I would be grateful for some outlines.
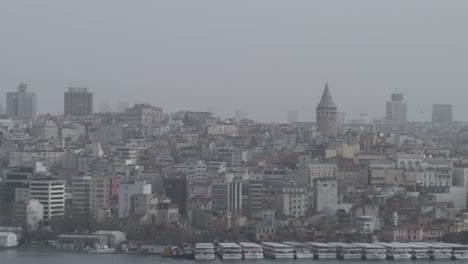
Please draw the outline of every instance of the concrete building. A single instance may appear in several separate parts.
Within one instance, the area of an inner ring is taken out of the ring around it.
[[[7,167],[3,173],[4,177],[4,181],[5,191],[1,194],[1,198],[7,204],[12,204],[16,202],[23,201],[28,201],[30,198],[29,185],[29,181],[31,180],[34,173],[34,167]]]
[[[238,125],[231,123],[221,123],[219,124],[215,123],[213,124],[209,124],[208,127],[208,134],[211,135],[215,135],[234,136],[238,136],[239,134],[239,130]]]
[[[161,108],[152,106],[148,104],[135,104],[134,107],[129,108],[125,109],[126,123],[132,125],[147,125],[156,123],[160,123],[164,118],[163,113],[163,109]]]
[[[131,198],[133,195],[144,194],[151,194],[151,184],[147,184],[146,181],[133,181],[135,182],[120,183],[118,187],[118,214],[119,218],[124,218],[128,216],[130,212],[131,204]]]
[[[306,211],[308,208],[308,200],[309,200],[307,188],[293,185],[287,185],[281,188],[280,193],[277,197],[277,204],[276,209],[278,213],[288,217],[298,218],[304,216]]]
[[[406,122],[407,120],[407,106],[406,102],[404,102],[403,98],[403,94],[399,93],[395,93],[391,95],[391,101],[386,102],[386,119],[389,120],[395,121]]]
[[[175,165],[174,166],[174,170],[177,172],[181,172],[187,175],[191,184],[194,183],[207,183],[208,181],[208,165],[203,161],[200,161],[196,162],[186,162]]]
[[[30,195],[31,199],[35,199],[41,203],[44,207],[44,214],[43,225],[49,225],[51,220],[55,217],[60,217],[64,215],[65,211],[65,181],[52,178],[48,177],[38,177],[30,180]]]
[[[382,229],[381,238],[382,241],[391,242],[404,242],[419,241],[423,241],[424,237],[424,228],[421,226],[413,224],[401,224],[396,226],[387,226]]]
[[[151,194],[135,194],[130,199],[130,212],[129,217],[137,223],[144,224],[156,223],[157,209],[157,205],[159,201],[159,197],[155,196]]]
[[[7,115],[9,118],[20,119],[36,119],[36,97],[35,93],[27,92],[27,85],[23,83],[20,83],[17,92],[7,92],[7,103],[6,101],[7,108]]]
[[[18,239],[16,234],[8,232],[0,232],[0,248],[3,248],[14,247],[18,245]]]
[[[54,139],[59,138],[59,128],[54,122],[50,121],[45,121],[47,122],[34,124],[31,128],[31,136],[35,138],[44,139]]]
[[[179,211],[177,205],[169,202],[158,202],[157,207],[156,222],[160,224],[169,224],[178,223],[179,217]]]
[[[263,203],[263,194],[264,196],[263,187],[263,180],[261,174],[250,174],[248,183],[249,185],[248,199],[249,213],[250,219],[255,220],[261,220],[263,216],[262,210],[264,206]]]
[[[333,100],[328,87],[328,84],[326,84],[321,100],[316,109],[317,131],[323,136],[330,138],[336,138],[337,134],[337,108]]]
[[[89,139],[93,142],[100,142],[104,143],[117,142],[123,141],[125,137],[125,131],[126,127],[121,125],[115,125],[99,124],[98,126],[90,128],[89,137]]]
[[[357,216],[356,219],[356,225],[357,231],[361,234],[373,234],[377,229],[378,231],[378,220],[375,216],[363,215],[361,216]]]
[[[52,165],[53,164],[61,164],[64,153],[64,151],[60,149],[53,150],[23,150],[11,151],[9,154],[10,166],[17,166],[19,167],[24,166],[28,166],[32,164],[37,161],[45,161]]]
[[[87,88],[75,87],[70,87],[68,91],[64,93],[64,116],[87,116],[93,114],[93,94],[89,92]]]
[[[324,212],[331,215],[335,215],[335,214],[338,209],[338,189],[337,178],[333,176],[334,177],[322,177],[314,179],[313,190],[314,200],[313,198],[314,203],[314,207],[315,211],[320,212]]]
[[[90,183],[90,212],[93,217],[97,217],[98,213],[103,210],[111,209],[116,202],[118,194],[117,180],[117,176],[109,176],[105,177],[95,177],[91,178]]]
[[[78,177],[73,177],[72,182],[72,211],[74,217],[79,217],[88,218],[90,215],[90,208],[91,186],[91,181],[92,177],[88,176],[76,176]]]
[[[452,105],[450,104],[433,104],[432,109],[432,121],[433,123],[437,123],[443,125],[449,125],[453,123],[453,118]]]
[[[242,181],[238,179],[221,176],[220,178],[213,179],[209,189],[211,196],[211,210],[224,213],[230,212],[234,215],[242,212]]]
[[[325,177],[331,177],[336,176],[336,173],[338,169],[338,165],[335,163],[321,163],[315,162],[313,163],[308,165],[309,184],[310,188],[313,188],[314,181],[316,178]]]
[[[13,207],[12,222],[17,226],[21,226],[25,230],[31,232],[37,231],[41,229],[42,223],[44,216],[44,207],[38,200],[33,199],[28,201],[22,201],[15,203]]]

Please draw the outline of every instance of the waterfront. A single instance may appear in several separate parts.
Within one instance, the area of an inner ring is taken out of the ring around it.
[[[112,254],[106,255],[65,252],[53,252],[25,251],[5,250],[0,252],[0,263],[17,264],[60,264],[64,263],[69,264],[123,264],[140,263],[138,264],[161,263],[217,263],[236,262],[234,261],[224,261],[217,259],[214,261],[206,261],[184,260],[168,259],[157,256],[151,256],[128,254]],[[272,260],[267,259],[263,260],[241,261],[244,263],[299,263],[322,262],[329,264],[335,264],[347,262],[358,262],[359,260],[350,261],[328,260],[313,260],[309,259],[301,260]],[[394,261],[382,260],[380,261],[364,261],[367,263],[380,262],[378,263],[389,262],[402,263],[402,262],[427,264],[431,263],[443,264],[454,263],[450,260],[440,260],[434,261],[426,260],[410,261],[412,260]]]

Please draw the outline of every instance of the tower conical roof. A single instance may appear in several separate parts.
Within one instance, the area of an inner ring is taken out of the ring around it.
[[[319,105],[334,105],[334,103],[328,87],[328,83],[326,83]]]

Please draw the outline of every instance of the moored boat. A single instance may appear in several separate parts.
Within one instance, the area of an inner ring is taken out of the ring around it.
[[[197,243],[195,246],[195,254],[194,256],[195,260],[214,260],[215,258],[214,244],[212,243]]]
[[[111,248],[110,248],[106,245],[96,245],[96,246],[88,250],[89,253],[100,254],[110,254],[115,253],[115,249]]]
[[[242,242],[238,244],[242,247],[242,250],[243,258],[247,260],[250,259],[262,259],[264,258],[263,249],[261,245],[255,243],[247,242]]]
[[[337,258],[336,251],[336,246],[324,243],[318,242],[308,242],[307,244],[311,245],[313,254],[314,255],[314,259],[335,259]]]
[[[289,245],[293,247],[294,247],[294,255],[296,259],[304,259],[313,258],[313,253],[311,250],[311,246],[308,244],[296,242],[283,242],[283,244]]]
[[[263,252],[265,257],[276,259],[294,259],[294,248],[291,246],[279,243],[271,242],[262,242]]]

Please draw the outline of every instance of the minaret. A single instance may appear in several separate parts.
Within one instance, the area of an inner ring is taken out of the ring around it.
[[[324,91],[321,100],[316,109],[317,127],[317,131],[323,135],[329,138],[337,138],[336,116],[337,112],[337,108],[333,101],[330,91],[328,87],[328,83],[326,83]]]

